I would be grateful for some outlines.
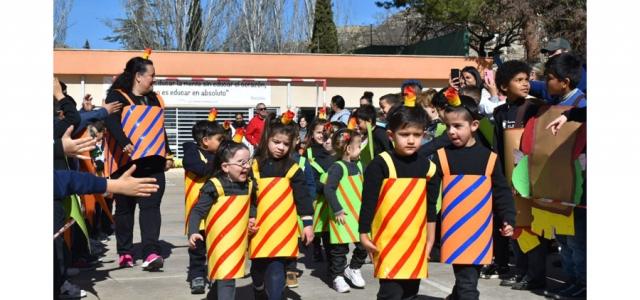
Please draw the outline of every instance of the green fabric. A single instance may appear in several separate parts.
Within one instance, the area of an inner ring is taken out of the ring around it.
[[[438,200],[437,198],[436,209],[436,214],[440,212],[442,204],[442,185],[440,185],[439,189]]]
[[[528,156],[524,156],[518,163],[515,167],[512,174],[512,182],[515,189],[520,195],[526,198],[530,197],[529,171],[528,164]]]
[[[440,123],[439,122],[436,126],[435,135],[435,137],[439,137],[440,136],[445,132],[447,127],[446,124]]]
[[[584,191],[583,190],[583,183],[584,181],[582,169],[579,159],[574,161],[575,175],[575,182],[574,199],[574,203],[578,205],[581,201],[582,196]]]
[[[489,119],[485,117],[480,120],[480,122],[479,129],[481,133],[486,139],[489,143],[491,145],[493,145],[494,127],[494,126]]]
[[[304,156],[300,156],[298,164],[301,170],[304,171],[305,171],[306,159]]]
[[[336,163],[339,164],[343,171],[343,175],[340,181],[338,189],[336,191],[336,195],[340,205],[345,213],[345,224],[340,224],[335,221],[335,217],[332,211],[330,220],[331,224],[329,231],[330,233],[330,243],[333,244],[359,242],[358,219],[351,211],[350,207],[352,207],[356,214],[359,214],[361,206],[361,198],[357,195],[361,195],[362,189],[362,183],[359,175],[349,176],[347,167],[341,160]],[[355,182],[357,191],[352,187],[349,181],[349,177]],[[346,199],[340,191],[341,187],[346,195]],[[358,168],[362,168],[360,164]]]
[[[374,150],[373,139],[372,128],[371,124],[367,123],[367,141],[365,145],[361,150],[360,158],[360,162],[365,166],[369,164],[374,157]]]
[[[331,217],[330,210],[328,204],[325,199],[321,192],[319,193],[316,200],[314,202],[314,207],[313,228],[315,233],[325,232],[328,231],[329,221]],[[320,182],[324,184],[326,182],[328,175],[322,167],[318,164],[313,156],[312,149],[308,147],[307,152],[307,158],[309,159],[311,167],[315,169],[320,175]]]
[[[80,227],[86,238],[87,246],[89,246],[88,232],[81,209],[80,197],[75,194],[65,198],[63,202],[64,208],[67,215],[67,218],[71,218],[75,220],[76,224]],[[66,230],[71,230],[70,228]]]

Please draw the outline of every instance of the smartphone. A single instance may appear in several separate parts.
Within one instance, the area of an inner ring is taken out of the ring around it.
[[[494,71],[491,69],[485,69],[484,72],[484,77],[485,81],[489,83],[493,83],[494,81]]]
[[[460,69],[454,68],[451,69],[451,73],[450,77],[452,80],[453,81],[459,78],[460,76]]]

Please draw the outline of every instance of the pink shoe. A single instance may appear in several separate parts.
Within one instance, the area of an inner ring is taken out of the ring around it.
[[[143,269],[144,270],[149,271],[153,271],[158,270],[163,267],[163,258],[155,253],[151,253],[145,260],[142,265]]]
[[[131,255],[127,254],[125,254],[119,256],[119,264],[120,268],[133,267],[134,265],[133,259]]]

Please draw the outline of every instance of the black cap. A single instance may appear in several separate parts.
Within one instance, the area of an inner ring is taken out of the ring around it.
[[[541,53],[554,52],[559,49],[571,50],[571,46],[569,42],[563,38],[554,38],[547,42],[541,50]]]

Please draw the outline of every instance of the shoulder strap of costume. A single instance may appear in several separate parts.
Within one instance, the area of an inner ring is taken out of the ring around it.
[[[366,124],[367,132],[367,143],[369,147],[368,152],[369,150],[370,156],[372,159],[374,156],[374,145],[372,128],[371,123],[367,122]]]
[[[361,161],[358,161],[357,164],[356,164],[361,174],[363,173],[363,167]]]
[[[158,100],[159,103],[161,108],[164,109],[165,105],[164,106],[164,101],[161,95],[157,93],[154,92],[155,95]]]
[[[524,127],[524,117],[526,112],[528,108],[532,103],[531,101],[527,100],[525,100],[523,104],[518,108],[516,115],[515,123],[517,127],[521,128]]]
[[[343,178],[345,178],[349,176],[349,171],[346,165],[342,160],[339,160],[335,163],[337,164],[342,168],[343,174]]]
[[[572,106],[577,107],[579,105],[580,101],[586,97],[584,94],[582,94],[577,97],[576,98],[572,104]]]
[[[429,169],[428,169],[426,177],[427,177],[427,180],[431,180],[429,179],[432,178],[436,171],[436,167],[435,162],[434,164],[431,160],[427,160],[429,161]]]
[[[306,150],[307,156],[306,154],[307,158],[311,161],[314,161],[312,150],[311,146],[310,148],[309,146]]]
[[[260,179],[260,175],[259,171],[258,162],[259,161],[255,160],[254,159],[252,167],[253,173],[253,177],[257,179]]]
[[[201,161],[206,162],[204,163],[208,163],[208,161],[202,152],[203,151],[198,150],[198,152],[200,156]]]
[[[298,164],[297,163],[293,163],[293,164],[290,168],[288,172],[287,172],[285,176],[287,179],[291,179],[300,168]]]
[[[447,157],[446,153],[444,148],[441,148],[437,150],[437,154],[442,168],[443,175],[451,175]]]
[[[131,104],[129,105],[135,105],[135,104],[125,91],[124,91],[120,89],[118,89],[114,90],[118,92],[124,96],[126,100]]]
[[[304,172],[305,170],[306,157],[302,156],[300,156],[299,165],[300,169],[301,168]]]
[[[397,175],[396,170],[391,157],[389,153],[387,152],[382,152],[380,155],[386,163],[389,170],[389,178],[397,178]]]
[[[249,179],[247,180],[248,188],[248,194],[250,198],[252,193],[253,187],[253,182]]]
[[[487,168],[485,174],[487,177],[491,176],[493,172],[497,157],[496,153],[492,152],[491,151],[487,164]]]
[[[218,197],[224,197],[225,195],[224,190],[221,183],[218,178],[213,177],[210,180],[213,184],[216,189],[217,193],[218,193]]]

